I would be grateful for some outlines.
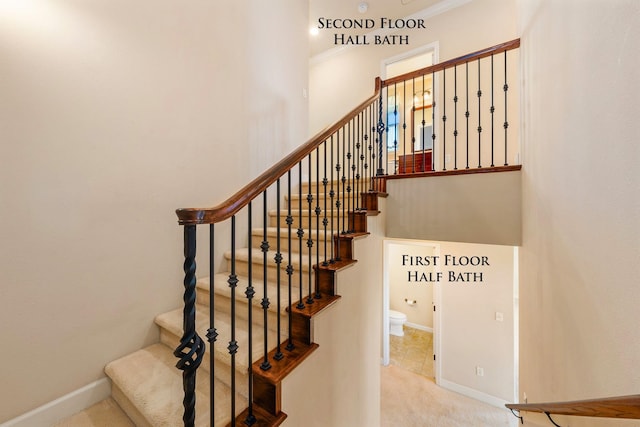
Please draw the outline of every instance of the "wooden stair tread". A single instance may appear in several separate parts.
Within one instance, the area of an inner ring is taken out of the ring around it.
[[[294,341],[294,347],[291,351],[286,349],[286,341],[281,347],[281,351],[283,355],[282,359],[278,361],[274,359],[277,349],[270,350],[268,357],[272,368],[265,371],[261,369],[261,361],[254,362],[252,369],[253,374],[263,378],[269,382],[275,384],[283,379],[308,357],[308,356],[320,346],[314,342],[309,345]]]
[[[294,304],[291,308],[291,312],[299,314],[305,317],[310,318],[318,314],[338,301],[342,297],[339,295],[333,295],[321,294],[321,298],[317,299],[316,298],[312,304],[305,304],[305,308],[299,308]]]
[[[251,427],[275,427],[279,426],[283,423],[287,416],[284,412],[281,412],[277,415],[273,415],[262,409],[258,406],[253,406],[253,414],[256,418],[256,422]],[[247,407],[236,419],[235,427],[247,427],[244,421],[248,414],[248,409]]]

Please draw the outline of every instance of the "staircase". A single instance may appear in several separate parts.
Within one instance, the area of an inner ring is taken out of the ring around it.
[[[319,347],[314,340],[315,322],[322,311],[333,311],[341,333],[327,337],[330,357],[318,356],[332,371],[333,378],[322,378],[322,369],[315,365],[314,381],[323,383],[325,393],[368,394],[370,372],[378,361],[378,341],[366,337],[379,323],[380,288],[367,289],[367,281],[376,285],[381,279],[381,244],[358,247],[372,259],[355,275],[340,271],[355,264],[355,238],[369,235],[367,216],[378,214],[378,198],[386,196],[386,179],[398,177],[397,163],[401,156],[416,157],[415,145],[406,129],[417,106],[413,93],[428,90],[426,76],[430,76],[433,104],[429,107],[435,112],[435,100],[446,96],[446,87],[433,86],[435,72],[454,74],[474,60],[479,74],[481,58],[491,67],[490,94],[490,138],[482,136],[482,126],[477,125],[477,152],[469,149],[469,130],[477,124],[469,122],[468,81],[466,124],[446,127],[446,102],[442,108],[442,138],[432,135],[430,172],[411,173],[413,177],[457,172],[458,161],[479,166],[474,172],[495,171],[494,160],[499,159],[507,167],[513,152],[507,142],[507,51],[518,48],[518,39],[385,81],[377,79],[374,94],[340,120],[308,141],[218,206],[211,208],[190,208],[177,210],[179,222],[184,229],[184,308],[158,315],[155,320],[160,330],[160,342],[107,364],[105,371],[112,382],[112,397],[137,426],[279,426],[286,418],[282,382]],[[349,405],[366,404],[356,409],[341,406],[339,416],[330,414],[332,401],[326,409],[320,406],[326,400],[311,382],[297,392],[311,394],[311,402],[297,402],[296,412],[326,410],[321,425],[363,425],[372,397],[348,400]],[[197,253],[209,251],[210,276],[196,278],[196,228],[209,225],[209,246],[200,245]],[[384,122],[390,98],[394,100],[396,128],[393,149],[388,146],[389,129]],[[342,307],[327,310],[341,298],[337,293],[337,275],[347,278],[353,286]],[[503,115],[504,143],[493,140],[494,113]],[[500,55],[505,72],[501,80],[494,78],[494,58]],[[227,236],[229,246],[223,255],[216,252],[219,235]],[[493,104],[493,89],[503,83],[504,102]],[[477,88],[478,110],[470,115],[480,121],[481,90]],[[447,171],[447,153],[454,153],[453,171]],[[345,369],[353,369],[357,384],[343,374]],[[457,81],[454,77],[454,107],[458,102]],[[309,424],[309,417],[294,420],[295,425]],[[464,145],[458,132],[467,129]],[[433,123],[440,119],[432,112]]]
[[[228,281],[231,271],[232,253],[228,250],[224,255],[227,266],[226,271],[213,275],[213,286],[208,276],[197,280],[196,329],[199,336],[207,336],[210,320],[210,292],[214,293],[214,323],[218,333],[215,345],[207,345],[201,368],[197,374],[195,426],[209,425],[211,354],[213,350],[215,400],[213,401],[216,427],[228,426],[231,422],[231,378],[235,380],[235,409],[238,425],[244,425],[249,394],[248,327],[249,303],[243,292],[249,285],[249,269],[253,275],[252,285],[256,293],[252,299],[251,315],[253,326],[252,360],[255,384],[263,381],[279,388],[281,379],[319,346],[312,342],[313,330],[311,318],[338,300],[331,283],[322,285],[322,298],[313,298],[313,304],[304,304],[304,309],[296,308],[300,298],[300,278],[298,274],[293,275],[291,297],[293,304],[294,330],[291,335],[296,348],[287,352],[288,336],[288,280],[280,280],[280,311],[277,310],[278,285],[275,280],[279,268],[281,278],[287,278],[286,261],[290,258],[295,271],[302,273],[302,302],[307,301],[309,280],[315,283],[316,276],[327,277],[354,262],[351,256],[351,241],[355,236],[366,235],[366,229],[341,235],[333,244],[333,250],[343,252],[342,260],[331,265],[319,268],[314,264],[317,257],[325,258],[331,250],[330,233],[323,230],[312,230],[313,246],[307,246],[308,230],[302,238],[302,252],[298,252],[300,239],[294,234],[292,251],[280,250],[284,261],[279,267],[275,260],[279,236],[281,248],[288,248],[289,231],[286,221],[288,204],[292,206],[291,215],[295,218],[291,225],[295,234],[299,221],[305,228],[309,220],[309,211],[297,212],[300,201],[299,195],[284,198],[285,208],[268,210],[268,228],[254,228],[251,232],[251,247],[238,248],[235,252],[235,272],[238,277],[237,290],[243,297],[235,299],[235,340],[238,346],[233,368],[231,357],[226,347],[231,338],[231,290]],[[137,426],[183,426],[183,392],[182,375],[175,367],[176,359],[172,352],[178,347],[183,331],[183,312],[181,308],[157,316],[155,322],[160,329],[160,342],[109,363],[104,370],[112,382],[112,397]],[[264,358],[264,334],[262,322],[265,313],[261,305],[264,294],[262,276],[265,258],[261,248],[265,232],[269,246],[266,268],[268,280],[266,284],[268,301],[266,340],[271,349],[276,347],[278,317],[281,325],[281,351],[289,361],[283,369],[274,366],[266,372],[258,368]],[[267,404],[267,409],[255,404],[253,410],[261,423],[256,425],[278,425],[287,417],[280,409]],[[334,207],[327,210],[326,217],[335,221],[344,220]],[[324,206],[325,194],[310,193],[320,206]],[[307,183],[301,187],[305,198],[310,191]],[[334,196],[344,201],[348,194],[340,192]],[[367,215],[367,210],[360,210],[359,215]]]

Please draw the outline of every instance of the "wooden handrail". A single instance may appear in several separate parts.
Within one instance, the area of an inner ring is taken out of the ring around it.
[[[375,93],[355,108],[344,117],[315,136],[252,181],[225,201],[217,206],[208,208],[182,208],[176,210],[180,225],[195,224],[210,224],[217,223],[229,218],[238,212],[252,200],[274,183],[288,171],[347,123],[358,115],[378,97],[383,87],[419,76],[443,70],[462,63],[482,58],[516,48],[520,46],[520,38],[478,51],[431,66],[383,81],[378,77],[375,81]]]
[[[542,413],[546,414],[610,418],[631,419],[640,419],[640,395],[630,395],[624,396],[575,401],[523,404],[509,404],[505,405],[508,409],[521,411]]]
[[[389,86],[394,84],[440,71],[462,64],[469,62],[473,60],[478,60],[493,55],[517,48],[520,46],[520,38],[503,43],[468,54],[440,63],[407,73],[387,79],[382,82],[383,87]]]
[[[210,224],[217,223],[229,218],[238,212],[252,200],[265,190],[299,162],[307,156],[321,144],[372,103],[378,97],[382,87],[380,78],[376,78],[374,94],[355,108],[340,120],[326,128],[259,176],[218,206],[210,208],[184,208],[176,210],[180,225],[195,224]]]

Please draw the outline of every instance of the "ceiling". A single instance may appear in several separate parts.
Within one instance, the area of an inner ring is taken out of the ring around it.
[[[329,49],[336,47],[334,33],[342,33],[350,35],[362,35],[380,28],[380,18],[383,17],[392,19],[403,18],[429,7],[442,0],[365,0],[368,5],[367,13],[359,13],[358,6],[363,0],[309,0],[309,28],[318,27],[318,18],[335,19],[374,19],[376,27],[372,29],[359,29],[355,30],[337,29],[322,29],[317,36],[310,36],[310,55],[314,56]]]

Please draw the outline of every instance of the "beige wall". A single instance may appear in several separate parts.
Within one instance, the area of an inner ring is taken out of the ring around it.
[[[0,423],[101,378],[105,363],[158,340],[153,316],[181,305],[181,234],[174,211],[178,207],[216,204],[307,138],[307,106],[301,90],[307,86],[307,3],[290,0],[229,2],[111,1],[6,1],[0,2],[0,213],[0,339],[5,350],[0,355]]]
[[[520,258],[521,338],[520,398],[526,392],[529,402],[582,399],[639,393],[640,387],[640,338],[638,302],[640,298],[640,220],[640,175],[636,166],[640,155],[637,126],[640,109],[637,99],[640,88],[637,76],[640,65],[640,4],[633,0],[562,0],[548,1],[520,0],[519,5],[523,61],[523,93],[522,118],[526,125],[523,132],[523,242]],[[559,425],[584,426],[606,426],[639,425],[634,421],[556,417]],[[541,425],[548,425],[543,416],[525,415],[526,420],[538,420]]]
[[[521,171],[497,173],[387,180],[387,190],[389,194],[388,237],[423,239],[508,245],[518,245],[521,241]]]
[[[441,347],[439,355],[442,366],[441,377],[443,386],[455,389],[460,385],[492,397],[489,401],[495,404],[497,400],[510,402],[514,400],[515,380],[515,365],[514,280],[514,249],[509,246],[483,245],[463,243],[439,242],[441,263],[440,268],[443,273],[443,280],[440,286],[441,292],[440,314],[441,328]],[[464,256],[486,257],[487,265],[471,266],[456,266],[451,262],[446,266],[447,254],[460,260]],[[453,272],[457,280],[462,272],[463,277],[477,277],[473,273],[482,274],[481,281],[462,282],[458,280],[451,281],[449,272]],[[477,365],[485,371],[483,376],[476,375]],[[502,313],[503,321],[496,320],[496,313]]]

